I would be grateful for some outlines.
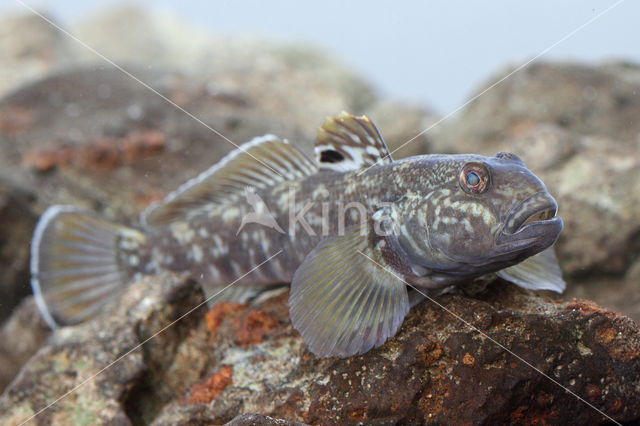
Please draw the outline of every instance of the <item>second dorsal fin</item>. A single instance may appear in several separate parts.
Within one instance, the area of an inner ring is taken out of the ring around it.
[[[318,131],[316,139],[315,149],[316,159],[320,169],[339,171],[355,171],[376,164],[392,163],[392,158],[384,141],[377,129],[367,116],[355,116],[343,111],[339,116],[329,117]]]
[[[244,144],[230,153],[213,166],[196,177],[190,180],[171,193],[162,201],[151,205],[142,213],[141,220],[144,225],[157,227],[167,225],[177,220],[184,220],[204,206],[215,204],[221,205],[241,195],[246,187],[265,188],[287,180],[293,180],[309,176],[317,172],[317,167],[301,150],[294,145],[273,135],[265,135]]]

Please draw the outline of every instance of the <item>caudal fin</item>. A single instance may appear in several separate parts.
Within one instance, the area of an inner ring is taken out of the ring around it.
[[[119,260],[119,243],[123,238],[144,240],[142,233],[104,219],[94,213],[67,206],[52,206],[44,213],[37,224],[31,244],[31,283],[36,302],[46,322],[53,328],[63,325],[75,324],[89,318],[97,313],[103,305],[116,296],[130,282],[130,276],[122,267]]]

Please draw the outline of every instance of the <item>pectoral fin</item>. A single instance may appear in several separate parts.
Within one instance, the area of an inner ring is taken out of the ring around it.
[[[344,236],[332,237],[323,240],[306,258],[295,274],[291,285],[290,302],[290,315],[293,325],[300,333],[311,352],[320,357],[340,356],[345,357],[363,353],[374,347],[380,346],[396,333],[409,309],[406,286],[398,277],[381,267],[394,269],[384,258],[384,238],[373,235],[361,235],[360,228],[356,227],[347,231]]]
[[[512,282],[521,287],[533,290],[550,290],[561,294],[566,289],[566,284],[562,278],[562,272],[552,246],[536,255],[531,257],[516,265],[509,267],[497,272],[497,275],[506,280]]]

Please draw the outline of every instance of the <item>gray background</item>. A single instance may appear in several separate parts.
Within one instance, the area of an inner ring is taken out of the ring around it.
[[[382,94],[427,106],[444,115],[464,102],[480,84],[505,65],[519,65],[544,50],[617,1],[613,0],[584,0],[519,2],[504,0],[477,2],[456,0],[420,2],[362,1],[327,0],[319,2],[241,0],[201,1],[138,0],[132,3],[152,8],[167,10],[198,26],[214,32],[232,34],[255,34],[277,40],[311,43],[327,49],[374,84]],[[640,62],[639,29],[640,1],[626,0],[609,12],[545,54],[542,59],[594,62],[618,60]],[[72,23],[82,17],[123,2],[102,1],[90,3],[83,0],[23,0],[28,4],[51,13],[64,23]],[[13,0],[1,0],[0,13],[25,9]]]

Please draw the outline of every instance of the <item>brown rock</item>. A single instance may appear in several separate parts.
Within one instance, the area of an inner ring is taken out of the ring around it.
[[[335,114],[344,109],[359,113],[372,105],[376,99],[372,89],[337,60],[334,55],[306,45],[272,43],[262,38],[253,36],[233,37],[200,31],[174,17],[134,7],[120,7],[104,11],[79,23],[74,29],[78,37],[119,64],[138,64],[144,67],[153,64],[154,69],[170,69],[179,70],[199,82],[208,95],[220,102],[271,113],[259,118],[248,115],[226,115],[224,111],[216,111],[218,116],[225,116],[242,127],[263,126],[261,132],[244,134],[237,138],[224,133],[236,142],[241,143],[267,130],[303,143],[312,141],[318,127],[326,116]],[[201,116],[192,99],[189,103],[179,103],[209,124],[207,115]],[[191,99],[189,91],[173,90],[172,99]],[[91,52],[81,51],[87,60],[96,58]],[[287,132],[292,128],[297,129],[296,133]]]
[[[176,369],[172,362],[184,358],[185,353],[194,353],[184,325],[190,328],[200,321],[204,312],[197,311],[191,316],[148,342],[143,348],[139,346],[165,325],[186,312],[179,310],[186,306],[194,307],[201,296],[193,282],[169,277],[154,280],[142,281],[139,286],[132,287],[121,303],[114,303],[109,315],[80,326],[61,329],[51,335],[47,342],[31,360],[30,364],[3,394],[1,401],[2,424],[15,424],[33,415],[50,403],[52,395],[60,396],[86,381],[81,392],[72,392],[39,416],[57,424],[96,423],[128,423],[130,419],[143,418],[147,412],[155,410],[156,401],[143,397],[147,391],[143,383],[150,385],[165,398],[172,393],[172,389],[199,379],[201,372],[198,368],[199,360],[190,360],[188,370]],[[106,369],[94,378],[91,377],[113,361],[113,367]],[[147,358],[148,350],[154,353],[153,360]],[[153,305],[162,307],[159,311],[154,310]],[[151,371],[159,373],[151,378]],[[138,400],[131,399],[132,392]],[[81,343],[90,341],[91,345]]]
[[[73,41],[58,31],[50,24],[32,13],[22,13],[18,14],[8,14],[0,17],[0,97],[10,92],[20,85],[39,80],[49,73],[59,71],[66,67],[75,65],[76,54]],[[6,124],[7,117],[2,117],[0,121]],[[55,23],[55,18],[45,15]],[[23,118],[17,117],[20,122]]]
[[[556,302],[525,292],[498,279],[483,292],[472,297],[457,293],[440,297],[437,301],[483,333],[479,333],[428,300],[411,311],[398,334],[383,346],[362,356],[345,359],[318,359],[308,352],[288,321],[288,293],[276,295],[253,306],[236,306],[219,324],[212,339],[201,308],[169,328],[165,327],[202,300],[194,282],[167,275],[137,282],[104,315],[84,325],[57,330],[0,399],[0,422],[21,421],[131,350],[132,352],[38,416],[40,422],[61,421],[83,418],[101,422],[124,421],[164,424],[224,423],[241,414],[255,412],[289,421],[309,423],[372,424],[405,423],[564,423],[599,424],[608,419],[540,373],[545,374],[621,423],[640,419],[640,331],[631,320],[586,301]],[[277,324],[258,342],[237,342],[238,327],[256,315],[272,318]],[[499,342],[539,371],[494,343]],[[146,341],[141,351],[136,345]]]
[[[233,370],[232,366],[226,365],[214,373],[202,383],[195,384],[191,387],[186,404],[208,404],[215,400],[224,390],[228,385],[232,383]]]
[[[73,145],[31,150],[24,155],[22,160],[23,164],[39,172],[49,171],[57,167],[79,167],[89,171],[107,171],[123,165],[133,165],[142,159],[155,155],[164,150],[167,143],[163,133],[149,129],[131,131],[123,137],[115,138],[100,137],[78,146]]]
[[[11,313],[13,308],[17,306],[21,299],[30,293],[29,282],[29,246],[28,242],[30,238],[37,219],[37,214],[35,206],[35,193],[12,180],[4,177],[5,170],[0,173],[0,299],[0,322],[4,321]]]
[[[41,317],[39,312],[32,298],[25,298],[18,306],[14,308],[11,317],[3,323],[0,329],[0,364],[0,389],[4,389],[17,374],[17,369],[29,360],[29,359],[40,347],[50,333],[50,329]]]
[[[597,67],[570,63],[553,63],[537,62],[512,75],[475,100],[454,119],[446,121],[433,144],[433,148],[438,152],[475,152],[489,155],[509,147],[506,141],[519,136],[540,124],[554,125],[581,136],[590,135],[615,140],[637,149],[637,138],[640,131],[640,123],[637,119],[640,109],[640,67],[634,64],[620,63],[605,64]],[[513,70],[508,69],[493,78],[484,86],[478,89],[478,94]]]
[[[17,108],[8,106],[0,110],[0,132],[9,135],[14,135],[19,133],[29,126],[33,120],[30,113],[26,108]]]
[[[225,426],[243,426],[248,425],[257,426],[255,425],[264,426],[301,426],[304,424],[297,422],[293,422],[281,419],[277,419],[267,416],[259,414],[251,413],[247,413],[238,416],[228,423],[225,424]]]

